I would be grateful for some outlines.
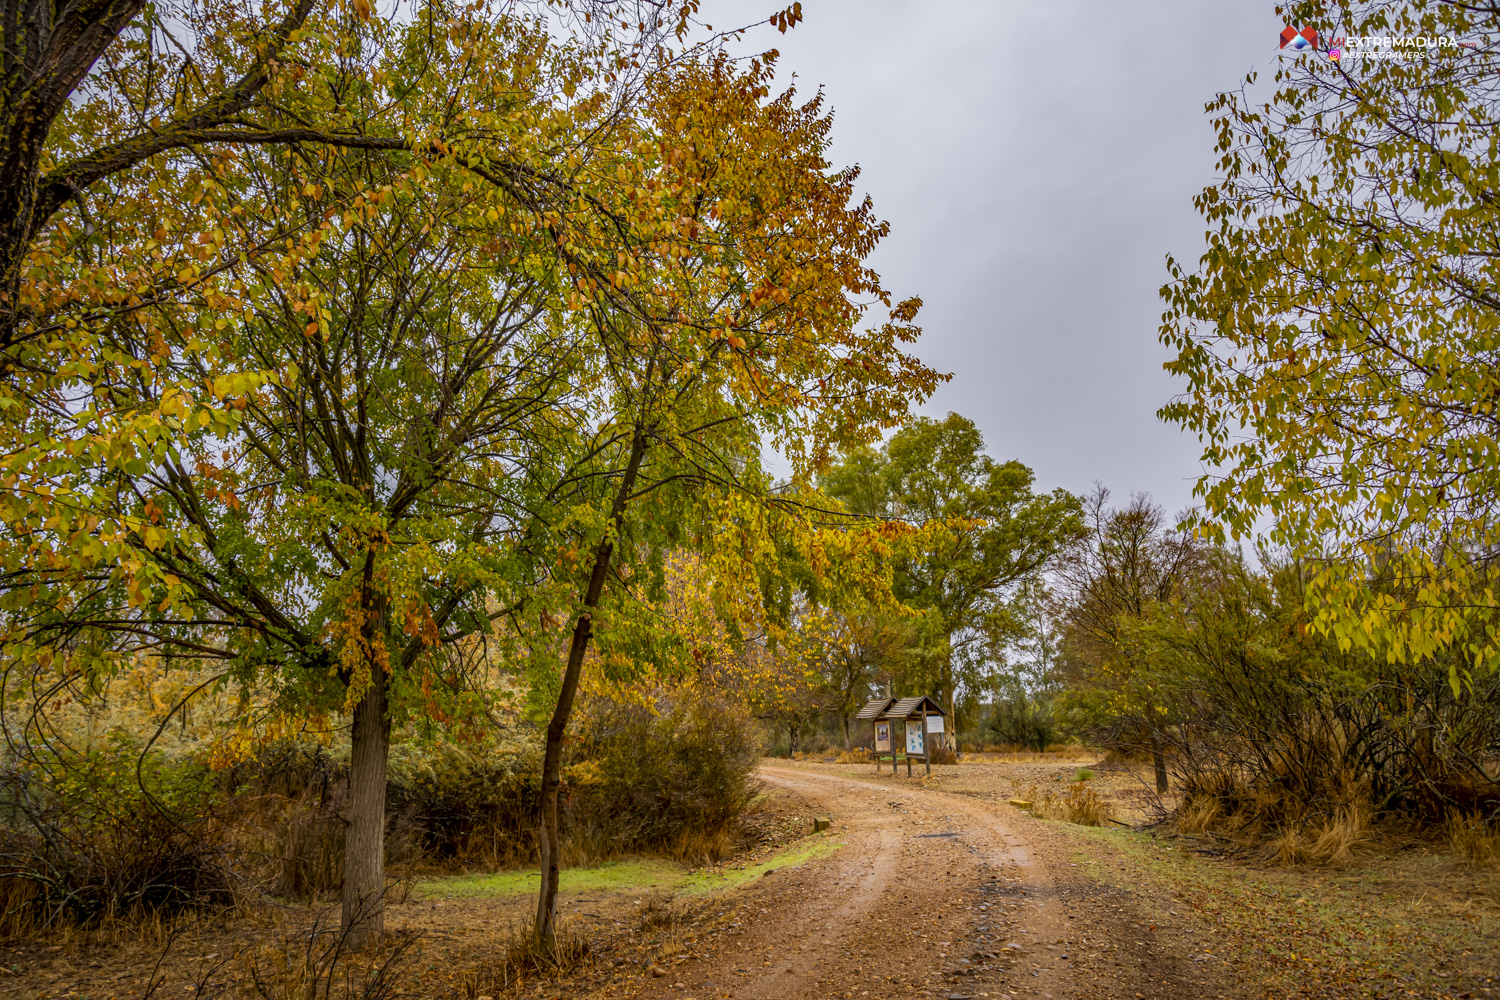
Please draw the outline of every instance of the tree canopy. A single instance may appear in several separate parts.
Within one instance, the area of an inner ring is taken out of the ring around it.
[[[894,593],[912,608],[932,611],[948,646],[932,679],[953,708],[957,705],[960,687],[977,690],[985,673],[985,652],[999,647],[1019,629],[1010,603],[1017,585],[1047,565],[1082,529],[1079,500],[1061,489],[1044,495],[1033,492],[1034,473],[1019,461],[997,462],[984,452],[983,438],[971,420],[954,413],[941,420],[920,417],[899,429],[879,451],[855,450],[823,478],[824,488],[858,514],[891,518],[932,529],[925,546],[895,561]]]
[[[1406,3],[1294,3],[1285,8],[1287,23],[1312,26],[1323,39],[1390,37],[1447,41],[1385,59],[1347,43],[1340,59],[1316,50],[1278,63],[1271,97],[1256,102],[1251,85],[1213,100],[1221,179],[1201,192],[1195,203],[1209,225],[1208,248],[1195,269],[1172,260],[1161,339],[1177,353],[1167,367],[1185,382],[1184,394],[1161,411],[1164,417],[1198,434],[1211,472],[1199,480],[1206,526],[1249,535],[1262,515],[1273,519],[1273,540],[1320,569],[1308,595],[1318,609],[1316,622],[1342,642],[1413,662],[1456,647],[1455,685],[1466,667],[1494,668],[1500,658],[1495,632],[1497,459],[1494,369],[1500,318],[1496,297],[1496,74],[1493,8],[1440,0]]]

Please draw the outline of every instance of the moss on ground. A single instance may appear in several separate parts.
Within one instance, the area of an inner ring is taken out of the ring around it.
[[[681,882],[686,874],[682,866],[660,859],[643,859],[605,863],[593,868],[565,869],[560,873],[559,888],[561,892],[584,892],[673,887]],[[536,893],[541,873],[533,871],[508,871],[448,877],[419,881],[415,888],[416,894],[426,897],[490,897]]]
[[[831,854],[844,844],[831,839],[827,833],[819,833],[792,843],[758,864],[695,873],[686,877],[680,887],[686,891],[700,893],[739,886],[772,872],[797,867]]]
[[[678,889],[696,894],[736,887],[773,871],[796,867],[828,855],[843,845],[822,832],[796,841],[754,865],[691,872],[683,866],[663,859],[645,859],[611,862],[591,868],[565,869],[560,873],[559,892],[631,891],[645,889]],[[536,893],[541,873],[533,870],[475,874],[419,880],[414,894],[426,898],[463,897],[495,897]]]

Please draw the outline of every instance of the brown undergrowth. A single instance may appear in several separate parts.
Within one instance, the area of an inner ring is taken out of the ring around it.
[[[1113,819],[1113,810],[1111,804],[1084,781],[1071,782],[1061,795],[1050,789],[1043,792],[1036,783],[1023,787],[1022,783],[1013,779],[1012,784],[1018,797],[1032,803],[1031,812],[1041,818],[1061,820],[1078,825],[1089,826],[1105,826]]]
[[[596,952],[588,937],[569,923],[558,924],[554,948],[549,952],[537,946],[534,937],[532,920],[512,922],[504,933],[503,943],[496,957],[483,962],[465,977],[457,992],[463,1000],[521,992],[526,989],[528,982],[534,984],[577,973],[596,963]]]
[[[1485,868],[1500,872],[1500,828],[1480,817],[1456,812],[1450,815],[1445,827],[1447,843],[1454,854],[1478,868]]]
[[[1297,808],[1265,792],[1233,800],[1212,796],[1193,796],[1186,799],[1171,819],[1171,826],[1179,833],[1228,841],[1233,846],[1260,854],[1276,864],[1344,865],[1378,847],[1382,838],[1372,822],[1374,812],[1368,801],[1357,797],[1319,807]]]
[[[1350,780],[1330,782],[1328,795],[1310,802],[1275,787],[1236,785],[1226,780],[1214,794],[1194,793],[1187,795],[1170,819],[1170,828],[1179,834],[1211,840],[1229,850],[1280,865],[1347,866],[1373,854],[1392,851],[1392,844],[1421,843],[1435,849],[1445,848],[1457,858],[1477,868],[1500,868],[1500,830],[1488,818],[1454,810],[1442,824],[1426,823],[1401,814],[1379,815],[1366,783]]]

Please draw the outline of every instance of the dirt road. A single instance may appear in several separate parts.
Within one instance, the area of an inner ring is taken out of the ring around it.
[[[741,890],[740,924],[719,938],[716,949],[672,970],[668,977],[619,984],[609,993],[744,1000],[844,997],[952,997],[1160,998],[1167,1000],[1234,995],[1210,960],[1178,945],[1182,934],[1161,934],[1134,893],[1090,879],[1046,826],[1017,812],[963,796],[880,780],[860,780],[791,767],[767,766],[760,771],[766,783],[788,789],[826,810],[845,845],[829,858],[768,874]]]

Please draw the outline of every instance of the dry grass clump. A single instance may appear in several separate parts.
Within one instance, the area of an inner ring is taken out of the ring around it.
[[[1451,850],[1469,863],[1477,867],[1491,867],[1500,868],[1500,829],[1480,817],[1455,812],[1449,816],[1446,826],[1446,839]]]
[[[1228,838],[1240,847],[1263,855],[1274,863],[1286,865],[1341,865],[1352,861],[1361,851],[1374,847],[1380,839],[1373,825],[1374,811],[1368,785],[1348,774],[1328,783],[1322,796],[1311,800],[1274,785],[1249,786],[1235,781],[1231,775],[1219,774],[1211,787],[1202,787],[1187,794],[1172,817],[1172,826],[1180,833],[1199,837]]]
[[[1185,798],[1172,818],[1173,825],[1178,832],[1192,836],[1210,836],[1220,828],[1224,820],[1224,805],[1218,797],[1210,795],[1195,795]]]
[[[461,988],[466,999],[497,995],[505,991],[521,992],[528,981],[550,979],[569,974],[595,961],[595,955],[586,936],[562,920],[556,926],[554,950],[549,953],[537,947],[534,938],[534,921],[529,920],[511,924],[506,933],[501,957],[486,962],[467,976]]]
[[[731,854],[735,847],[734,829],[727,824],[709,828],[701,827],[684,829],[666,852],[672,859],[692,867],[714,864]]]
[[[1376,838],[1370,823],[1371,813],[1368,804],[1356,801],[1339,806],[1328,815],[1315,818],[1301,825],[1286,828],[1272,835],[1266,845],[1276,863],[1291,865],[1301,864],[1338,865],[1351,861],[1359,848],[1372,845]]]
[[[1031,813],[1041,818],[1062,820],[1076,825],[1093,826],[1105,826],[1113,817],[1113,807],[1093,788],[1082,782],[1068,784],[1067,791],[1060,796],[1051,790],[1039,794],[1039,787],[1033,784],[1024,790],[1015,782],[1019,797],[1032,803]]]
[[[851,764],[870,763],[873,759],[872,751],[863,747],[855,747],[842,751],[836,761],[841,764]]]

